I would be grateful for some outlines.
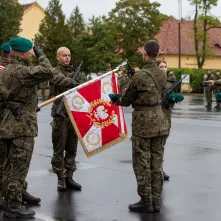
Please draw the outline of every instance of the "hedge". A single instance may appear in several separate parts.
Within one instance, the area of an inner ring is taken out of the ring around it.
[[[204,74],[208,73],[207,72],[207,69],[200,69],[182,68],[173,68],[175,69],[170,68],[169,67],[168,72],[172,70],[173,70],[175,74],[177,79],[181,79],[181,75],[184,74],[190,74],[190,83],[192,90],[192,92],[199,93],[203,93],[203,86]],[[215,70],[212,70],[212,72],[215,76]]]

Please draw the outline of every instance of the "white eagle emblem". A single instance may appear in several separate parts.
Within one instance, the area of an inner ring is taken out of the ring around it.
[[[99,120],[99,119],[103,120],[107,119],[109,115],[107,113],[108,110],[107,109],[106,110],[104,106],[100,106],[96,108],[96,111],[94,111],[94,116],[97,117],[95,118]]]

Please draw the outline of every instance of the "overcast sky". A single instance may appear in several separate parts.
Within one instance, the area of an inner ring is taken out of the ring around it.
[[[92,17],[92,15],[98,16],[103,15],[107,15],[110,10],[114,7],[117,0],[63,0],[59,1],[61,2],[63,6],[63,10],[67,17],[71,14],[72,10],[78,5],[82,14],[83,14],[85,19],[87,20]],[[178,18],[178,0],[155,0],[161,4],[160,11],[165,14],[169,15],[173,15],[174,17]],[[193,14],[193,7],[191,6],[190,5],[188,0],[182,0],[182,12],[183,18],[187,18],[189,16]],[[218,2],[220,2],[217,7],[213,8],[211,12],[213,14],[217,16],[221,16],[221,1]],[[37,0],[38,3],[45,8],[47,7],[49,0]],[[20,3],[25,4],[33,2],[33,0],[19,0]],[[149,0],[153,3],[154,0]]]

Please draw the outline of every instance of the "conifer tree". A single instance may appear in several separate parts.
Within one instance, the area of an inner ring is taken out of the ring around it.
[[[68,25],[74,36],[75,37],[79,36],[84,30],[85,32],[85,23],[82,13],[81,14],[78,6],[76,6],[76,7],[73,11],[68,21]]]
[[[70,48],[71,48],[72,44],[72,34],[68,26],[65,21],[65,16],[62,11],[62,6],[59,0],[50,0],[48,7],[46,9],[46,13],[45,17],[40,26],[39,30],[39,34],[35,36],[35,42],[40,46],[38,47],[42,48],[52,64],[54,67],[57,63],[56,58],[56,52],[58,48],[64,46]]]

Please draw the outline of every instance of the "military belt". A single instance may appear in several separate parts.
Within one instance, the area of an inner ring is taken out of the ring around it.
[[[159,103],[158,105],[148,106],[135,106],[134,109],[136,111],[144,111],[149,110],[160,109],[161,107],[161,106]]]

